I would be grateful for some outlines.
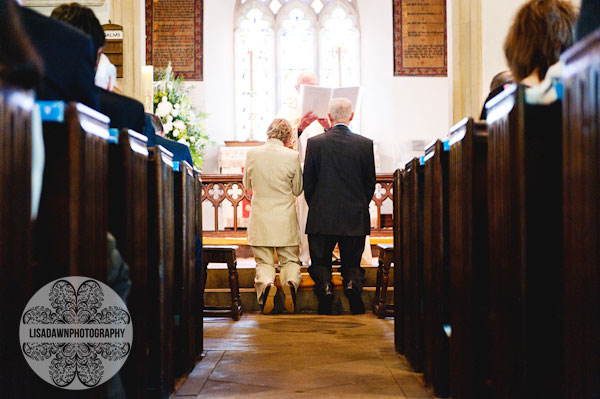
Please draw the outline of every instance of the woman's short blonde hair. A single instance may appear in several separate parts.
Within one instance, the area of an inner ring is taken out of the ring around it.
[[[268,138],[274,138],[282,141],[283,142],[289,137],[292,131],[292,127],[288,120],[281,118],[277,118],[269,125],[267,133]]]

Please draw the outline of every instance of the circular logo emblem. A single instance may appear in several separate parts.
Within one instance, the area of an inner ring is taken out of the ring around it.
[[[42,287],[30,300],[22,316],[20,326],[20,343],[25,359],[36,374],[49,383],[58,387],[71,390],[81,390],[95,387],[105,382],[117,373],[125,362],[131,349],[132,337],[132,326],[130,314],[122,300],[111,288],[99,281],[90,278],[73,276],[56,280]]]

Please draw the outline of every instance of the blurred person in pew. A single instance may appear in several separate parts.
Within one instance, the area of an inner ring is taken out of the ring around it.
[[[0,53],[0,85],[27,90],[35,90],[39,87],[43,78],[43,65],[40,58],[23,29],[17,7],[13,0],[0,0]],[[42,122],[39,107],[35,106],[32,113],[31,132],[31,219],[36,220],[41,196],[45,158],[44,142],[42,131]]]
[[[288,313],[294,313],[297,290],[302,280],[299,256],[300,230],[296,211],[295,200],[302,192],[302,174],[298,153],[292,149],[286,148],[284,144],[289,141],[292,134],[292,126],[286,119],[276,118],[270,125],[267,132],[268,139],[265,144],[248,150],[244,170],[243,183],[247,191],[253,191],[249,224],[247,232],[248,243],[252,248],[256,264],[255,286],[258,302],[262,305],[263,313],[268,314],[272,312],[277,289],[275,285],[276,270],[275,253],[279,259],[280,279],[281,287],[284,294],[284,307]]]
[[[7,85],[27,90],[38,88],[43,78],[43,65],[41,60],[23,28],[17,6],[13,0],[2,0],[0,3],[0,30],[2,39],[0,42],[0,84]]]
[[[600,1],[596,0],[582,0],[581,5],[576,31],[577,40],[579,40],[598,29],[600,26]]]
[[[308,139],[304,172],[304,183],[305,195],[309,208],[306,230],[308,235],[311,260],[309,274],[315,283],[314,290],[319,300],[318,310],[319,314],[331,314],[334,292],[332,280],[331,250],[339,243],[342,264],[340,269],[343,279],[344,292],[348,299],[353,314],[360,314],[365,312],[364,304],[361,298],[365,271],[361,266],[361,255],[364,249],[365,238],[370,232],[369,204],[374,194],[376,180],[373,141],[352,132],[348,126],[354,115],[351,101],[344,98],[331,99],[329,110],[329,118],[333,127],[324,134]]]
[[[100,112],[110,117],[110,127],[120,129],[124,128],[133,130],[139,133],[143,133],[145,122],[145,114],[143,105],[137,100],[111,92],[106,86],[97,88],[99,94],[100,108]],[[72,26],[91,36],[93,40],[95,55],[96,53],[95,65],[99,66],[103,55],[102,52],[106,42],[104,31],[99,21],[92,10],[88,7],[83,6],[77,3],[69,3],[58,6],[51,12],[51,17]]]
[[[487,112],[486,105],[490,100],[500,93],[509,85],[514,82],[514,81],[511,71],[504,71],[495,75],[492,80],[490,84],[490,92],[483,105],[480,117],[480,120],[485,120],[487,116]]]
[[[110,61],[106,55],[102,53],[99,60],[97,70],[96,69],[95,82],[96,86],[111,92],[116,88],[117,76],[117,70],[115,66]]]
[[[567,0],[529,0],[518,11],[506,37],[504,45],[504,51],[506,59],[515,81],[529,87],[539,85],[544,79],[549,68],[559,61],[560,54],[574,43],[574,28],[577,15],[573,4]]]
[[[94,83],[96,60],[93,44],[89,36],[65,24],[42,15],[25,7],[25,0],[19,0],[18,14],[20,15],[23,27],[36,51],[42,60],[44,68],[43,73],[44,77],[40,87],[37,91],[37,99],[42,100],[56,100],[80,102],[97,110],[99,109],[99,98]]]
[[[331,128],[330,121],[326,118],[320,119],[310,111],[304,115],[300,115],[299,103],[299,97],[296,101],[290,105],[284,105],[279,111],[277,117],[287,119],[291,124],[293,129],[288,146],[293,149],[299,152],[301,167],[303,167],[306,154],[306,150],[307,140],[318,135]],[[305,232],[305,228],[308,215],[308,206],[305,198],[302,193],[297,200],[297,208],[301,232],[300,257],[302,263],[308,265],[310,262],[310,254],[308,240],[308,236]],[[302,85],[319,86],[319,81],[315,74],[311,71],[303,71],[298,75],[295,89],[299,96]],[[362,256],[362,263],[368,264],[372,264],[372,256],[370,242],[368,235],[365,241],[365,247]],[[333,257],[339,261],[339,251],[336,246],[333,252]]]
[[[173,154],[173,161],[186,161],[192,166],[194,165],[190,150],[187,145],[165,138],[163,125],[159,117],[153,114],[146,114],[146,116],[149,120],[153,130],[146,129],[145,131],[148,138],[149,137],[147,146],[152,147],[156,145],[161,145]]]

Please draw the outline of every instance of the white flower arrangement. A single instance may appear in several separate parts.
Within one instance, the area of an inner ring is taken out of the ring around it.
[[[174,78],[170,62],[168,67],[159,74],[159,82],[155,85],[154,104],[154,113],[160,118],[163,123],[164,135],[167,138],[189,146],[195,166],[201,170],[206,145],[211,144],[209,139],[205,132],[205,128],[202,122],[206,117],[206,114],[197,112],[193,109],[189,96],[189,89],[183,85],[183,77]]]

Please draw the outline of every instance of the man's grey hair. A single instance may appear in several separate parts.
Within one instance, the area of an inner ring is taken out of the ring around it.
[[[352,102],[346,98],[336,98],[331,101],[329,107],[329,112],[333,121],[342,121],[349,120],[352,114],[353,110]]]

